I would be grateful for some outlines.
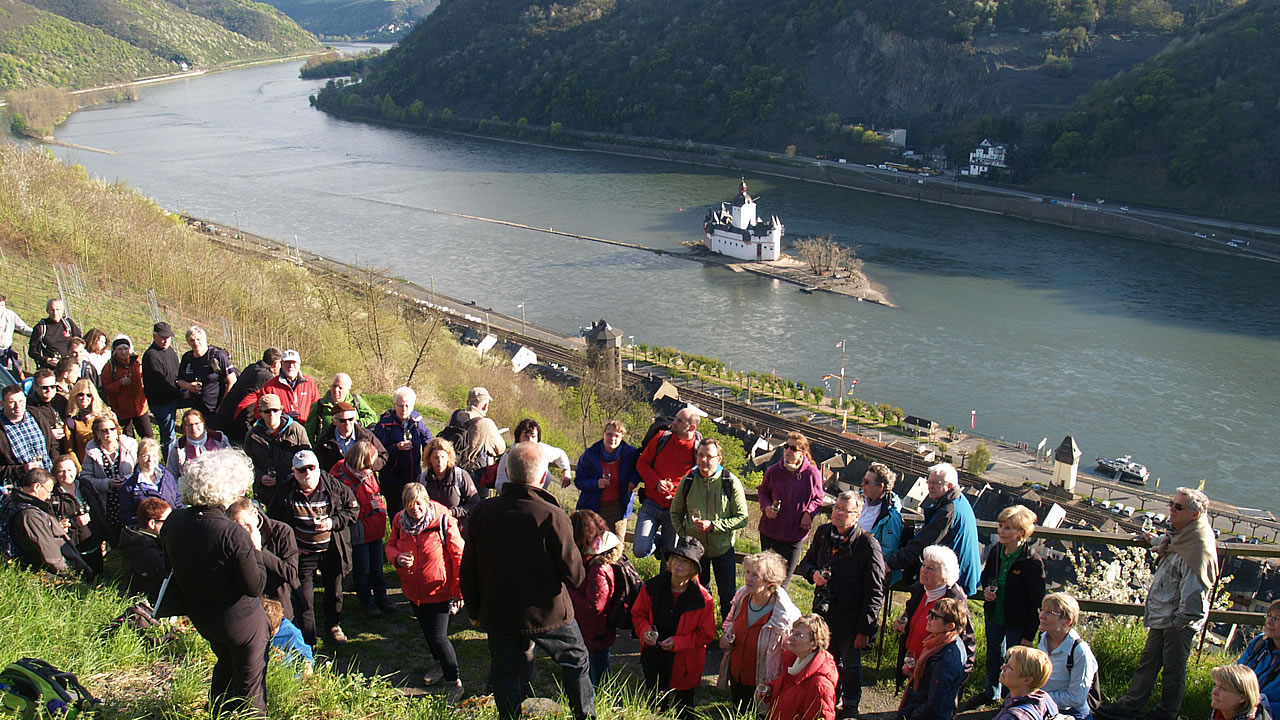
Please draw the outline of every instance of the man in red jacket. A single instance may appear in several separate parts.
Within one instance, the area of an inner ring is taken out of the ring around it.
[[[661,556],[675,548],[677,535],[670,516],[671,503],[680,481],[695,466],[697,446],[700,440],[697,427],[700,416],[699,411],[687,406],[676,414],[670,429],[657,433],[643,450],[637,462],[636,469],[643,480],[645,499],[637,515],[637,522],[633,538],[633,552],[636,558],[648,557],[658,548]]]
[[[594,691],[588,676],[588,653],[574,614],[568,588],[581,586],[586,575],[568,516],[560,509],[554,497],[539,486],[548,464],[537,442],[521,442],[512,447],[507,456],[508,481],[500,495],[481,504],[470,517],[467,542],[463,552],[460,571],[461,590],[474,625],[487,631],[493,690],[500,720],[516,720],[521,712],[521,677],[527,648],[531,642],[546,651],[562,668],[563,683],[575,720],[594,717]]]
[[[279,375],[267,381],[261,389],[247,394],[239,404],[246,408],[255,407],[255,417],[259,416],[256,409],[258,401],[263,395],[270,394],[279,396],[284,413],[305,426],[313,405],[319,398],[318,387],[314,380],[301,372],[301,356],[296,350],[290,349],[282,352]]]

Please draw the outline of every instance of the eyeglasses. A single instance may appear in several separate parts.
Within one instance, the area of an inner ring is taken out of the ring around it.
[[[1042,615],[1047,615],[1061,618],[1066,617],[1066,614],[1062,612],[1053,610],[1045,609],[1042,608],[1039,612]]]
[[[296,472],[308,472],[312,470],[316,470],[318,466],[314,465],[308,465],[303,467],[295,467],[294,470]]]
[[[348,423],[353,422],[357,419],[353,417],[338,417],[340,418],[335,418],[335,422],[344,423]]]
[[[76,393],[75,397],[93,397],[93,394],[89,392],[84,392],[80,393]]]
[[[784,449],[796,452],[802,452],[802,447],[788,443],[784,445]]]
[[[56,389],[56,384],[49,384],[47,385],[36,385],[37,389],[41,391],[47,391],[45,390],[51,391]]]
[[[283,411],[278,408],[269,408],[261,410],[263,414],[269,414],[280,413]]]
[[[1176,502],[1171,501],[1167,503],[1169,508],[1180,512],[1186,509],[1184,505]]]
[[[1265,622],[1270,623],[1280,623],[1280,616],[1268,613],[1265,617]]]
[[[942,620],[943,618],[941,614],[934,610],[930,610],[927,615],[930,619],[931,618]]]

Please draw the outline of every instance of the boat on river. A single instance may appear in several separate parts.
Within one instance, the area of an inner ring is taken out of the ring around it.
[[[741,260],[763,262],[773,261],[779,259],[784,226],[775,215],[766,220],[758,219],[756,202],[748,193],[744,178],[740,185],[740,193],[731,201],[709,210],[704,220],[704,245],[708,250]]]
[[[1145,485],[1149,477],[1149,472],[1145,465],[1133,461],[1131,456],[1125,455],[1113,459],[1100,457],[1096,458],[1098,472],[1119,481],[1139,485]]]

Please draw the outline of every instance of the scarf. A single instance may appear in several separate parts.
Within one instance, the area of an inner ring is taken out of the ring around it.
[[[601,455],[601,459],[603,463],[610,463],[618,461],[620,457],[622,445],[620,444],[612,453],[604,449],[602,444]]]
[[[402,511],[399,516],[401,528],[402,532],[407,535],[414,536],[421,534],[431,523],[434,518],[430,502],[427,506],[427,511],[420,520],[416,521],[412,520],[407,512]]]
[[[1207,515],[1201,514],[1193,524],[1179,531],[1172,531],[1164,536],[1155,550],[1157,557],[1157,567],[1171,552],[1182,558],[1192,572],[1196,576],[1204,590],[1209,591],[1214,587],[1218,566],[1215,540]]]
[[[817,649],[803,657],[797,657],[795,661],[787,670],[790,675],[795,676],[802,672],[805,668],[816,656]]]
[[[926,663],[929,658],[957,640],[960,635],[960,628],[951,631],[929,634],[924,639],[920,656],[916,659],[911,679],[911,688],[919,690],[924,677]]]
[[[935,602],[942,597],[946,591],[948,586],[944,584],[935,589],[925,589],[925,601],[929,603]]]

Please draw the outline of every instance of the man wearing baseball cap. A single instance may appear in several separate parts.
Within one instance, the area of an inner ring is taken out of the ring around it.
[[[253,462],[255,472],[254,495],[265,507],[269,506],[279,485],[290,476],[295,455],[300,450],[312,447],[302,425],[283,413],[280,398],[275,395],[264,395],[256,405],[261,417],[255,421],[245,439],[244,449]]]
[[[297,350],[288,349],[282,352],[279,375],[269,380],[261,389],[249,394],[255,401],[266,395],[274,395],[279,397],[282,404],[283,412],[305,426],[313,406],[319,399],[318,387],[314,380],[301,372],[301,357]]]
[[[347,637],[341,627],[343,577],[352,570],[351,526],[358,521],[359,503],[350,489],[320,468],[316,454],[309,449],[302,449],[293,456],[291,477],[283,481],[269,507],[268,516],[292,526],[299,551],[298,566],[300,585],[295,596],[295,617],[308,645],[316,645],[317,631],[314,603],[314,577],[319,569],[324,587],[324,620],[327,641],[345,645]],[[273,401],[263,398],[269,407]]]
[[[142,359],[142,381],[147,402],[159,428],[161,448],[167,448],[173,443],[176,427],[176,414],[182,395],[182,389],[177,385],[179,358],[172,346],[173,331],[169,323],[161,321],[153,325],[153,342],[144,353]]]

